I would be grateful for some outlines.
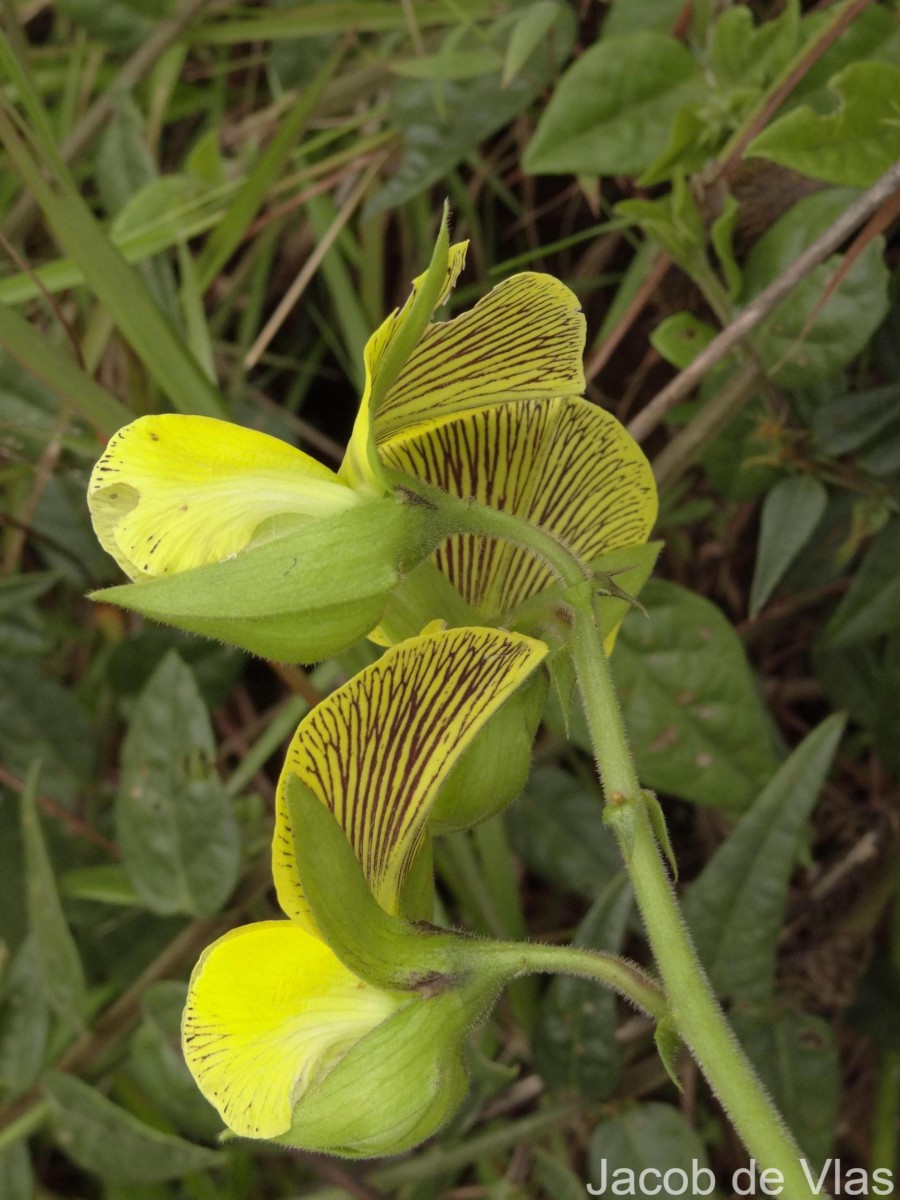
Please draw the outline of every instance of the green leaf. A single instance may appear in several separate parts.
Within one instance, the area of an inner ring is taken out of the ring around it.
[[[22,945],[4,971],[2,991],[0,995],[0,1093],[5,1101],[21,1096],[36,1082],[43,1065],[49,1025],[49,1016],[43,982],[42,962],[36,938],[32,935]],[[0,1196],[7,1194],[0,1189]]]
[[[392,178],[377,192],[364,210],[367,218],[404,203],[447,175],[474,149],[526,109],[544,87],[549,86],[559,66],[567,58],[574,39],[575,21],[568,6],[557,5],[558,21],[528,59],[520,75],[504,86],[499,70],[468,81],[404,81],[393,86],[389,107],[391,123],[401,132],[404,148],[403,160]],[[511,22],[508,17],[494,27],[500,39]]]
[[[818,1173],[831,1153],[841,1094],[840,1062],[833,1031],[825,1021],[805,1013],[777,1011],[753,1012],[735,1011],[732,1016],[733,1027],[786,1123],[796,1138],[804,1154]]]
[[[502,82],[505,87],[521,72],[540,43],[558,21],[560,16],[560,5],[554,0],[536,0],[518,15],[507,45],[503,69]]]
[[[836,288],[822,302],[842,261],[837,255],[815,269],[761,324],[754,335],[755,348],[777,383],[788,388],[801,388],[839,371],[861,352],[883,319],[888,307],[888,272],[884,262],[883,239],[873,238]],[[800,200],[761,237],[750,252],[745,267],[743,302],[750,301],[789,266],[845,209],[856,193],[843,189],[828,189]]]
[[[524,153],[523,166],[529,174],[631,174],[643,171],[664,149],[673,115],[684,104],[703,95],[702,70],[687,49],[672,37],[653,31],[643,31],[616,37],[605,37],[586,50],[561,78]]]
[[[55,1138],[60,1149],[80,1167],[104,1180],[119,1183],[144,1184],[173,1179],[220,1165],[223,1155],[151,1128],[80,1080],[58,1072],[51,1072],[45,1077],[44,1088],[52,1109]]]
[[[533,1042],[535,1067],[550,1087],[570,1089],[586,1099],[600,1101],[611,1095],[617,1086],[621,1070],[621,1054],[616,1039],[616,999],[613,993],[591,981],[561,976],[552,982],[545,996]],[[612,954],[620,952],[633,902],[632,892],[625,872],[621,872],[608,882],[579,926],[573,941],[574,945]]]
[[[824,513],[828,497],[827,488],[814,476],[791,476],[780,481],[766,496],[762,509],[760,535],[750,595],[750,616],[755,617],[763,607],[797,555],[806,544]]]
[[[679,369],[685,368],[709,343],[715,335],[715,330],[707,323],[697,318],[690,313],[684,312],[664,318],[650,335],[650,343],[664,359]]]
[[[116,862],[109,864],[80,868],[66,872],[60,876],[60,893],[64,896],[72,899],[96,901],[101,903],[125,906],[135,906],[141,904],[141,899],[134,887],[125,868]]]
[[[657,1171],[658,1175],[645,1176],[648,1186],[659,1187],[658,1200],[670,1200],[677,1196],[709,1194],[714,1177],[708,1167],[706,1149],[697,1133],[678,1109],[668,1105],[655,1103],[634,1107],[618,1115],[598,1122],[591,1136],[588,1153],[588,1182],[595,1190],[604,1187],[607,1194],[642,1196],[637,1178],[643,1170]],[[667,1171],[685,1172],[687,1181],[679,1174],[671,1176],[673,1189],[670,1193],[660,1183]]]
[[[124,1072],[137,1083],[143,1093],[181,1134],[207,1142],[215,1141],[222,1128],[222,1122],[217,1112],[199,1091],[180,1050],[180,1026],[187,993],[187,985],[179,981],[166,981],[152,985],[142,998],[143,1022],[131,1039]]]
[[[378,623],[391,592],[406,569],[429,552],[421,541],[430,516],[425,509],[385,498],[315,522],[242,552],[230,560],[147,582],[116,587],[94,593],[92,599],[114,603],[188,631],[231,642],[261,656],[292,662],[315,662],[339,652],[369,633]]]
[[[274,40],[316,37],[326,34],[342,34],[351,29],[358,33],[388,30],[407,30],[409,18],[403,7],[394,0],[320,0],[315,5],[296,4],[286,7],[255,10],[249,15],[223,20],[217,17],[198,29],[196,37],[203,44],[229,44],[260,40]],[[416,21],[422,29],[455,25],[460,21],[490,17],[495,7],[491,0],[454,0],[452,6],[422,6],[415,9]]]
[[[38,767],[32,767],[21,800],[21,822],[26,874],[26,892],[30,931],[36,946],[48,1002],[55,1012],[74,1028],[81,1028],[86,1004],[86,986],[79,954],[62,910],[57,892],[53,866],[47,853],[37,811],[35,799],[38,783]]]
[[[829,88],[841,98],[837,111],[823,115],[804,105],[777,119],[752,142],[745,152],[746,157],[763,157],[799,172],[830,183],[864,187],[871,186],[900,156],[900,111],[897,98],[900,93],[900,67],[872,61],[851,63],[829,81]]]
[[[883,763],[896,777],[900,777],[900,743],[896,729],[896,702],[900,689],[900,629],[891,635],[836,648],[819,645],[814,650],[815,670],[833,704],[847,710],[852,717],[871,732],[878,753]]]
[[[860,465],[866,465],[867,455],[887,443],[900,443],[900,385],[894,383],[864,391],[847,393],[819,405],[813,414],[812,431],[815,449],[821,454],[836,457],[854,453]]]
[[[831,646],[846,646],[900,628],[900,522],[900,518],[894,517],[873,541],[825,631],[826,643]]]
[[[0,1149],[0,1194],[7,1200],[32,1200],[34,1189],[30,1157],[26,1143],[22,1140]]]
[[[721,212],[710,227],[710,240],[715,251],[726,283],[729,296],[733,301],[740,295],[742,284],[742,271],[736,260],[734,252],[734,238],[739,215],[739,205],[730,193],[725,195]]]
[[[776,965],[776,940],[783,920],[789,882],[806,832],[807,822],[817,800],[844,729],[845,717],[838,713],[825,720],[797,747],[738,823],[729,837],[717,850],[688,892],[683,911],[713,986],[720,995],[751,1002],[767,1002],[773,995]]]
[[[540,767],[534,771],[524,794],[508,813],[510,836],[515,850],[535,873],[561,888],[594,900],[621,869],[621,858],[613,834],[601,824],[602,800],[598,792],[592,795],[572,776],[555,767]],[[557,715],[553,723],[561,725],[561,718]]]
[[[753,13],[749,7],[737,6],[724,10],[716,21],[711,34],[709,53],[710,65],[722,88],[733,89],[740,83],[760,90],[769,84],[788,63],[800,41],[800,12],[797,0],[790,0],[780,15],[755,27]]]
[[[340,48],[329,56],[313,79],[305,86],[299,100],[280,121],[277,130],[248,173],[246,178],[231,200],[222,219],[209,236],[197,262],[197,274],[201,290],[206,290],[238,247],[248,228],[262,207],[268,194],[283,170],[289,155],[297,143],[324,88],[334,75],[345,50]]]
[[[230,798],[215,769],[215,741],[207,711],[192,674],[174,650],[169,652],[151,677],[134,706],[122,751],[120,784],[116,807],[116,827],[128,876],[143,904],[157,914],[187,913],[207,916],[219,911],[233,889],[241,863],[238,829]]]
[[[742,646],[730,623],[713,603],[672,583],[650,580],[641,595],[649,617],[635,612],[626,617],[611,664],[642,781],[653,789],[691,801],[739,811],[747,807],[776,767],[769,718],[762,704]]]
[[[176,409],[183,412],[221,416],[224,404],[136,272],[122,257],[83,199],[73,179],[56,163],[49,181],[44,174],[50,164],[36,160],[5,112],[0,111],[0,134],[12,162],[41,207],[56,239],[83,272],[84,278]]]
[[[0,301],[0,346],[10,358],[47,387],[57,400],[72,406],[76,412],[104,437],[132,419],[133,414],[113,396],[83,372],[73,359],[30,323]],[[25,422],[20,418],[13,422],[17,436],[22,436],[23,423],[39,422],[39,414],[25,412]],[[9,363],[2,364],[4,383],[8,383]],[[13,394],[20,404],[25,398],[17,389]]]

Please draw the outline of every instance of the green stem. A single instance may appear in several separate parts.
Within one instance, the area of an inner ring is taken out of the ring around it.
[[[575,606],[571,647],[612,826],[617,833],[646,927],[648,937],[669,998],[672,1019],[758,1166],[780,1170],[790,1200],[811,1200],[816,1195],[801,1166],[801,1154],[726,1021],[700,963],[679,910],[653,830],[645,796],[641,790],[631,756],[600,633],[589,605]]]
[[[589,569],[578,561],[560,542],[539,527],[502,511],[482,505],[475,501],[460,499],[402,471],[384,469],[385,478],[392,488],[423,500],[436,511],[442,526],[440,533],[444,537],[457,533],[464,533],[501,538],[527,548],[540,558],[561,581],[569,586],[583,584],[592,577]]]
[[[474,962],[483,965],[486,953],[499,972],[507,978],[533,974],[562,974],[596,981],[615,990],[643,1012],[657,1020],[670,1016],[670,1007],[666,995],[656,982],[639,967],[622,958],[576,947],[534,943],[480,943],[474,943]]]
[[[690,1050],[759,1167],[780,1170],[790,1200],[812,1200],[816,1194],[803,1170],[799,1150],[728,1025],[700,963],[677,904],[657,843],[648,801],[638,782],[593,606],[594,589],[589,570],[550,535],[534,525],[497,510],[455,498],[399,472],[387,472],[392,486],[411,492],[433,506],[447,527],[443,533],[465,532],[502,538],[533,550],[567,587],[566,601],[573,614],[571,649],[606,800],[608,818],[618,837],[669,1004],[645,975],[641,977],[653,992],[638,1000],[632,975],[613,977],[611,963],[620,971],[628,966],[620,960],[591,955],[593,977],[615,987],[655,1017],[668,1016]],[[522,971],[571,971],[587,952],[567,948],[518,946],[498,948],[498,954],[518,955]]]

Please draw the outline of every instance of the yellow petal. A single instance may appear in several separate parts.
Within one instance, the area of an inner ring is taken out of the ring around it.
[[[503,405],[470,412],[414,434],[391,440],[381,451],[384,461],[449,492],[516,515],[547,530],[586,563],[615,548],[645,542],[657,516],[657,493],[650,465],[639,447],[613,415],[581,399],[570,397]],[[434,560],[482,620],[495,620],[550,584],[553,576],[532,554],[507,542],[455,534],[440,545]]]
[[[192,975],[182,1029],[185,1059],[202,1092],[219,1111],[226,1125],[241,1136],[270,1138],[289,1130],[294,1106],[310,1086],[322,1079],[354,1044],[409,1001],[409,997],[382,991],[363,983],[346,968],[322,941],[289,921],[271,921],[246,926],[228,933],[205,950]]]
[[[298,877],[285,793],[288,774],[295,773],[331,809],[353,846],[376,899],[388,911],[397,914],[402,887],[424,836],[427,818],[440,786],[461,754],[489,718],[546,656],[546,645],[530,638],[496,630],[466,628],[425,634],[399,644],[328,697],[302,721],[290,745],[277,793],[273,869],[279,901],[285,912],[310,928],[314,928]]]
[[[414,301],[426,277],[424,274],[414,279],[410,295],[402,308],[395,310],[381,325],[369,339],[364,350],[366,381],[364,392],[340,473],[341,478],[352,486],[368,485],[372,479],[368,461],[372,416],[370,412],[372,392],[387,351],[408,318]],[[468,242],[461,242],[449,247],[446,276],[434,307],[433,312],[445,303],[464,265]]]
[[[279,519],[300,520],[339,511],[359,502],[359,498],[328,469],[298,449],[274,437],[214,418],[169,414],[142,417],[114,435],[92,473],[87,497],[98,540],[133,580],[162,576],[226,559],[247,547],[267,520],[270,526]]]
[[[476,408],[508,401],[579,395],[585,388],[582,364],[586,326],[577,297],[559,280],[544,274],[522,273],[505,280],[479,301],[471,311],[447,322],[430,325],[375,415],[375,433],[379,445],[405,431]]]

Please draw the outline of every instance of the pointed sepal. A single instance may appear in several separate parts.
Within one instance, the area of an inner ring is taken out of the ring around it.
[[[347,511],[312,522],[244,550],[225,560],[143,582],[105,589],[92,594],[93,599],[117,605],[184,630],[231,643],[263,657],[292,662],[316,662],[339,652],[365,636],[378,622],[391,593],[407,569],[426,556],[432,543],[428,539],[429,510],[387,499],[365,502]]]
[[[429,927],[428,932],[386,912],[374,899],[349,841],[332,813],[296,774],[287,778],[285,790],[297,872],[319,934],[346,967],[363,980],[378,987],[413,992],[426,980],[436,981],[452,972],[452,946],[455,936]]]

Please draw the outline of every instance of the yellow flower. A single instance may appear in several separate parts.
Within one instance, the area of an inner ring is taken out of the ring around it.
[[[292,828],[287,795],[289,780],[296,778],[330,810],[345,834],[376,902],[390,914],[416,918],[429,914],[430,873],[414,870],[427,836],[427,819],[441,787],[478,732],[544,658],[546,646],[520,635],[485,629],[429,631],[394,648],[319,705],[303,720],[292,741],[278,789],[273,868],[279,902],[290,920],[260,922],[228,933],[205,951],[193,974],[183,1024],[184,1053],[199,1086],[235,1133],[345,1154],[392,1153],[422,1140],[449,1116],[466,1088],[460,1049],[466,1032],[491,997],[374,986],[359,977],[325,944],[302,887],[295,848],[304,831]]]
[[[385,469],[404,472],[465,500],[473,499],[540,526],[588,565],[607,553],[645,543],[656,517],[656,490],[644,454],[612,415],[581,399],[585,324],[576,296],[553,276],[530,272],[514,275],[490,291],[472,310],[446,322],[433,322],[434,310],[446,300],[465,261],[466,243],[449,246],[443,227],[429,271],[414,282],[409,301],[381,324],[365,348],[366,388],[344,461],[337,475],[278,439],[210,418],[170,415],[141,418],[117,433],[94,469],[88,501],[98,538],[140,588],[114,588],[99,596],[180,626],[236,642],[265,655],[309,661],[335,651],[373,629],[401,579],[432,552],[443,534],[414,506],[386,496]],[[530,552],[508,543],[461,534],[444,539],[433,560],[464,602],[464,622],[505,622],[518,606],[546,588],[553,578]],[[412,628],[450,612],[412,606]],[[333,610],[317,635],[307,636],[312,611]],[[354,568],[333,579],[323,565],[344,559]],[[251,553],[253,563],[234,565]]]

